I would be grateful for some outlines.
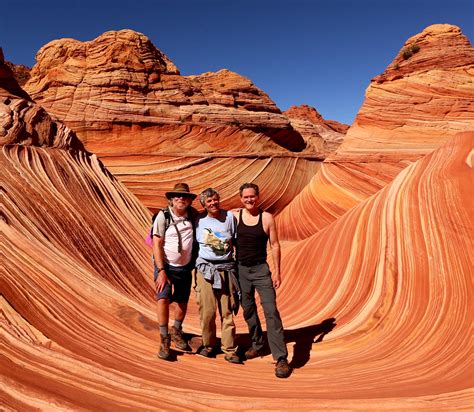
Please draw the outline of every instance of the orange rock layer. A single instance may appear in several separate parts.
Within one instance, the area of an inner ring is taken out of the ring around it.
[[[171,61],[152,44],[146,36],[127,29],[116,32],[108,32],[89,42],[81,42],[70,39],[63,39],[50,42],[37,53],[37,64],[31,69],[31,78],[24,87],[35,101],[82,136],[84,132],[98,132],[109,129],[114,125],[133,125],[138,128],[170,124],[174,125],[189,124],[206,126],[221,125],[235,125],[253,129],[286,130],[293,140],[285,143],[301,150],[305,146],[300,134],[293,132],[288,120],[265,93],[255,87],[251,81],[242,76],[227,70],[195,76],[181,76]],[[122,136],[123,141],[133,140],[133,136]],[[109,142],[103,142],[106,147],[110,146]]]
[[[471,288],[472,276],[473,221],[474,211],[472,198],[474,132],[458,135],[436,151],[406,168],[386,187],[348,212],[321,231],[284,251],[282,271],[293,276],[281,291],[280,301],[284,318],[291,319],[293,328],[317,323],[322,319],[335,317],[338,327],[327,336],[319,351],[311,352],[315,360],[314,367],[325,375],[326,392],[343,391],[348,394],[364,393],[366,398],[421,395],[427,388],[432,393],[443,393],[469,391],[472,397],[473,376],[470,366],[472,359],[470,341],[473,307]]]
[[[229,127],[204,128],[196,126],[162,127],[159,139],[153,130],[142,130],[128,148],[114,146],[97,154],[111,172],[135,194],[143,204],[152,210],[166,205],[165,192],[171,190],[175,184],[184,180],[196,194],[211,186],[220,191],[223,207],[234,208],[240,205],[238,189],[243,182],[253,181],[262,187],[262,193],[265,197],[264,207],[272,211],[281,211],[304,188],[320,167],[321,162],[318,157],[302,156],[288,152],[279,152],[276,148],[276,144],[269,140],[265,135]],[[262,150],[259,154],[252,151],[253,146],[260,146]],[[114,135],[108,135],[108,141],[114,141]],[[136,145],[137,140],[143,141],[142,145]],[[117,134],[121,134],[124,130],[117,130]]]
[[[238,187],[247,179],[254,179],[263,184],[269,183],[268,176],[276,176],[280,184],[268,190],[271,204],[279,203],[270,210],[282,209],[310,180],[324,157],[323,152],[300,155],[306,144],[299,132],[295,130],[269,97],[244,77],[226,70],[194,76],[181,76],[177,68],[143,35],[127,29],[117,32],[108,32],[89,42],[81,42],[70,39],[57,40],[46,45],[37,54],[37,64],[31,69],[31,78],[24,87],[32,97],[53,116],[75,131],[86,149],[96,154],[113,173],[120,180],[152,210],[164,205],[163,193],[171,189],[176,181],[188,180],[196,192],[212,185],[221,191],[224,198],[234,200],[224,203],[226,207],[237,207],[239,203],[236,199]],[[230,186],[227,173],[230,169],[240,178]],[[171,162],[173,174],[175,178],[168,178]],[[305,170],[296,176],[294,170]]]
[[[171,363],[156,359],[159,335],[152,289],[150,251],[143,242],[151,214],[93,155],[78,149],[73,133],[40,110],[12,79],[0,61],[1,134],[4,142],[0,156],[0,177],[2,182],[0,308],[0,400],[4,409],[165,410],[255,410],[274,409],[313,410],[468,410],[474,403],[471,342],[474,211],[472,200],[474,132],[454,134],[460,124],[444,119],[445,137],[435,137],[431,147],[397,153],[389,149],[375,157],[370,145],[363,149],[356,144],[342,148],[324,165],[313,180],[278,217],[283,237],[301,237],[305,240],[282,242],[282,285],[278,292],[278,304],[283,320],[289,356],[294,372],[289,379],[275,379],[270,355],[231,366],[220,356],[211,360],[192,354],[176,355]],[[223,192],[229,187],[224,203],[232,204],[236,175],[262,183],[266,208],[281,210],[286,202],[281,192],[296,193],[317,163],[290,153],[260,157],[243,149],[231,159],[223,146],[211,154],[200,151],[198,157],[139,153],[139,161],[129,163],[128,154],[114,148],[107,153],[105,141],[101,154],[128,185],[133,185],[146,204],[154,173],[171,185],[185,176],[197,187],[201,181],[189,171],[207,179],[217,175]],[[184,327],[194,352],[201,342],[197,305],[192,295]],[[242,313],[237,316],[238,343],[244,347],[249,343]],[[183,150],[187,133],[206,140],[194,125],[188,125],[179,150]],[[232,138],[232,130],[224,126],[216,134]],[[461,128],[470,128],[469,110],[458,117],[469,120]],[[163,56],[162,70],[174,70]],[[458,94],[452,92],[452,101],[462,101]],[[426,32],[436,37],[438,26]],[[183,131],[170,126],[170,134]],[[446,36],[455,31],[442,27]],[[274,170],[266,163],[276,163]],[[310,228],[301,235],[303,226]]]
[[[272,409],[288,403],[292,409],[463,409],[474,402],[470,364],[470,326],[472,319],[472,295],[469,291],[473,226],[473,210],[469,195],[472,186],[473,134],[454,139],[435,153],[408,167],[388,186],[315,235],[298,243],[284,244],[282,267],[285,279],[277,297],[285,326],[290,359],[296,370],[288,380],[276,380],[269,356],[247,362],[244,366],[230,365],[221,358],[207,359],[192,354],[177,356],[175,363],[156,359],[158,333],[151,290],[151,271],[148,253],[142,242],[146,213],[119,183],[112,181],[93,157],[61,150],[5,145],[0,159],[5,186],[4,217],[1,221],[5,257],[0,280],[1,291],[2,403],[10,408],[139,409]],[[192,336],[200,335],[196,304],[192,298],[184,329]],[[239,334],[247,330],[240,314],[237,320]],[[247,384],[258,380],[259,386]]]
[[[458,27],[447,25],[434,25],[408,40],[394,61],[382,75],[373,79],[366,92],[366,99],[342,144],[337,151],[326,159],[319,172],[304,191],[288,206],[279,219],[283,237],[287,239],[303,239],[324,227],[362,200],[375,193],[388,183],[409,164],[434,150],[458,132],[474,130],[474,50]],[[406,59],[403,58],[403,51],[416,44],[419,50]],[[296,220],[296,216],[306,216],[311,212],[311,218]]]

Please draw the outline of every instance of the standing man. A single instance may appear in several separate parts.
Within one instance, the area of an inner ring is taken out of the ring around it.
[[[200,201],[205,211],[196,218],[196,238],[199,245],[199,251],[196,263],[197,274],[196,279],[196,300],[199,306],[202,334],[202,347],[198,354],[207,357],[215,357],[217,349],[216,324],[216,310],[218,310],[221,318],[221,350],[225,353],[224,360],[233,363],[242,363],[236,352],[235,337],[235,326],[233,318],[233,311],[238,307],[233,294],[238,288],[238,283],[236,277],[236,264],[233,257],[236,231],[236,220],[232,213],[220,208],[220,197],[218,192],[210,187],[200,194]]]
[[[284,338],[284,333],[281,319],[276,304],[276,290],[281,285],[280,266],[280,246],[277,234],[275,221],[270,213],[262,211],[258,208],[259,194],[259,187],[252,183],[244,183],[239,190],[243,209],[234,213],[238,219],[237,234],[237,253],[239,278],[242,295],[242,307],[252,341],[252,347],[244,354],[248,360],[261,356],[264,345],[264,341],[255,301],[255,289],[258,292],[265,316],[267,328],[268,341],[273,358],[276,362],[275,375],[280,378],[287,378],[293,372],[287,361],[288,354]],[[274,264],[274,274],[270,272],[267,262],[267,244],[269,240]]]
[[[172,191],[165,193],[170,205],[158,213],[154,221],[152,233],[153,237],[153,251],[155,267],[154,275],[156,298],[158,302],[158,317],[161,341],[158,357],[165,360],[169,358],[171,340],[173,341],[177,349],[185,351],[188,347],[187,342],[183,339],[182,324],[186,314],[192,280],[192,271],[194,264],[192,258],[194,230],[193,222],[195,215],[191,212],[195,210],[190,206],[197,195],[190,192],[188,184],[183,183],[177,183]],[[169,306],[171,302],[176,302],[174,325],[168,333],[169,311]]]

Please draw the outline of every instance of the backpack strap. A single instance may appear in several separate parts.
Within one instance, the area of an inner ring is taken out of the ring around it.
[[[178,240],[178,253],[182,253],[182,240],[181,235],[174,220],[171,212],[168,207],[161,210],[163,211],[165,218],[165,233],[169,226],[174,226],[177,234]]]

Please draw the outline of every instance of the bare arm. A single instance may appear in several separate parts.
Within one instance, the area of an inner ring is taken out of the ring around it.
[[[154,256],[155,264],[157,268],[164,268],[164,257],[163,242],[164,244],[163,238],[157,236],[153,236],[153,252]],[[164,270],[162,270],[158,273],[158,277],[155,281],[155,291],[160,292],[162,291],[166,283],[170,283]]]
[[[280,266],[281,256],[281,252],[280,245],[276,228],[276,224],[273,216],[269,213],[265,212],[264,214],[266,222],[267,232],[269,239],[274,266],[274,270],[272,274],[273,287],[278,288],[281,284]]]

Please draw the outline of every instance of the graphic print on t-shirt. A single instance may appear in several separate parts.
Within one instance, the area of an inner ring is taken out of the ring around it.
[[[205,228],[204,238],[204,242],[207,246],[211,248],[216,255],[224,255],[229,250],[230,246],[230,239],[227,239],[228,234],[221,232],[214,232],[209,228]]]

